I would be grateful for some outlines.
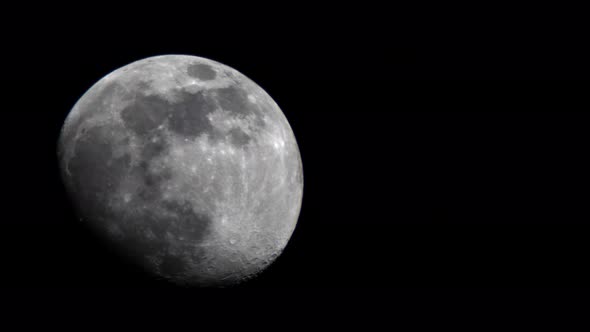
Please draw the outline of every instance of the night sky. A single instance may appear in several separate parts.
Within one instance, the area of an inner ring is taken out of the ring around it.
[[[557,288],[588,287],[590,279],[587,263],[590,255],[588,197],[589,89],[587,56],[568,26],[555,35],[550,28],[494,29],[487,25],[447,27],[394,23],[380,16],[364,15],[362,23],[336,14],[334,19],[295,16],[287,18],[280,15],[212,29],[192,27],[187,21],[173,19],[155,20],[146,17],[128,21],[124,16],[102,17],[80,26],[85,18],[34,20],[32,27],[26,20],[6,27],[4,62],[0,83],[3,94],[2,162],[4,215],[0,235],[1,289],[53,289],[73,293],[83,289],[130,289],[143,293],[154,290],[175,292],[179,290],[152,280],[119,259],[75,219],[59,176],[56,147],[59,130],[71,107],[93,83],[111,71],[139,59],[160,54],[190,54],[213,59],[239,70],[267,91],[288,118],[301,150],[304,173],[303,205],[298,225],[283,255],[258,278],[232,290],[254,289],[272,294],[275,288],[336,289],[376,288],[391,292],[413,288]]]

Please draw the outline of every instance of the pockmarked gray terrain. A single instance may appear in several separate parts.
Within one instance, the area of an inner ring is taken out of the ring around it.
[[[263,271],[283,250],[295,229],[302,202],[303,178],[301,158],[292,129],[279,107],[263,89],[238,71],[220,63],[204,58],[185,55],[163,55],[140,60],[118,69],[99,80],[77,102],[65,120],[58,143],[58,155],[63,182],[80,218],[123,255],[157,277],[179,284],[193,286],[221,286],[239,283]]]

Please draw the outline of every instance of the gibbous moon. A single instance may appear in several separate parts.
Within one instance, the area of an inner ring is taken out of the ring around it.
[[[264,270],[282,252],[295,228],[302,203],[303,177],[300,153],[291,127],[279,107],[263,89],[241,73],[225,65],[205,58],[183,55],[166,55],[147,58],[117,69],[94,84],[77,102],[65,120],[58,143],[58,155],[63,182],[80,218],[123,255],[156,277],[178,284],[193,286],[223,286],[241,282]]]

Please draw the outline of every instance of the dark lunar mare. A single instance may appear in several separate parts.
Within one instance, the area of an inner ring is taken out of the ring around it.
[[[158,267],[162,276],[170,277],[187,272],[187,263],[179,253],[191,252],[191,257],[186,258],[198,263],[201,254],[195,248],[208,234],[212,221],[207,214],[194,212],[189,202],[169,200],[162,200],[162,186],[170,177],[170,171],[165,168],[156,171],[150,167],[151,161],[165,153],[168,146],[164,139],[151,140],[159,134],[144,135],[142,139],[143,143],[140,153],[142,159],[138,165],[131,166],[131,158],[128,154],[115,158],[114,151],[109,139],[113,134],[113,129],[108,126],[97,126],[89,128],[86,132],[76,143],[73,157],[69,161],[69,172],[68,181],[73,181],[69,187],[70,194],[78,199],[77,210],[79,215],[91,220],[91,225],[100,225],[103,229],[98,233],[107,234],[108,227],[115,226],[119,228],[121,237],[115,240],[114,244],[122,249],[131,262],[145,262],[147,257],[158,257],[162,260]],[[139,181],[136,187],[140,189],[126,205],[119,203],[113,205],[109,198],[127,176]],[[166,239],[169,234],[178,240],[172,242]],[[106,236],[107,240],[112,241],[112,237]],[[170,244],[175,244],[176,248],[172,248]],[[149,266],[142,266],[150,270]]]
[[[127,211],[123,213],[120,224],[124,224],[123,235],[119,244],[133,261],[144,261],[149,257],[156,257],[162,260],[157,264],[161,277],[174,278],[183,273],[189,272],[187,260],[197,263],[202,259],[202,251],[198,250],[198,245],[208,234],[212,221],[208,215],[203,213],[195,213],[188,202],[168,200],[160,201],[146,200],[138,196],[131,204],[139,205],[144,204],[151,204],[151,206],[158,206],[162,213],[154,213],[152,209],[144,210]],[[168,240],[167,235],[173,236],[174,240]],[[190,256],[184,257],[185,253],[189,252]]]
[[[148,135],[164,122],[168,114],[169,103],[165,100],[156,96],[143,96],[140,98],[136,98],[133,103],[132,103],[121,111],[121,116],[125,126],[131,130],[140,137],[144,137]]]
[[[162,200],[163,186],[171,177],[171,171],[165,167],[155,168],[152,164],[154,160],[168,153],[169,145],[161,131],[155,129],[162,124],[171,129],[177,123],[187,123],[186,119],[199,119],[198,114],[207,114],[206,103],[201,94],[197,94],[180,109],[161,98],[155,97],[140,105],[128,108],[129,112],[123,119],[125,124],[137,134],[141,143],[139,164],[130,170],[131,174],[137,175],[139,192],[128,205],[133,206],[150,206],[149,210],[139,210],[125,213],[123,225],[128,228],[122,232],[126,237],[120,242],[125,243],[126,251],[142,259],[146,257],[157,257],[163,261],[157,265],[161,276],[172,277],[187,272],[187,258],[196,263],[201,258],[196,247],[208,234],[212,221],[206,213],[196,213],[188,202],[180,202],[172,200]],[[177,248],[171,248],[171,241],[165,239],[170,233],[176,240]],[[183,258],[179,253],[192,253],[192,257]],[[182,127],[184,134],[189,127]]]
[[[128,153],[120,157],[115,157],[113,148],[109,140],[112,132],[108,126],[97,126],[89,128],[75,143],[74,156],[68,161],[67,168],[70,175],[66,179],[66,183],[73,181],[69,187],[70,191],[77,197],[80,207],[88,216],[97,217],[105,217],[109,215],[106,208],[108,195],[113,192],[130,168],[131,162],[131,157]]]
[[[256,126],[252,128],[255,132],[265,127],[262,120],[263,110],[257,105],[249,102],[247,92],[239,87],[231,86],[230,87],[200,91],[195,93],[186,91],[179,91],[179,102],[170,102],[156,95],[148,96],[143,96],[122,111],[121,115],[126,127],[141,137],[149,136],[158,126],[163,125],[172,132],[182,137],[193,138],[206,134],[212,142],[228,139],[230,143],[239,148],[245,147],[253,138],[240,128],[233,128],[227,133],[228,137],[213,126],[208,117],[210,113],[219,108],[229,112],[234,116],[242,119],[254,114]]]
[[[187,74],[192,77],[203,81],[207,81],[215,79],[216,75],[216,73],[209,65],[205,64],[192,64],[194,65],[190,65],[187,69]]]
[[[168,115],[169,128],[172,132],[184,137],[193,138],[197,137],[205,133],[209,134],[211,139],[219,139],[218,134],[208,118],[208,115],[215,110],[215,101],[206,92],[200,91],[196,93],[191,93],[182,91],[180,96],[181,101],[170,105]]]
[[[263,126],[262,113],[258,106],[253,104],[248,101],[246,92],[242,89],[235,87],[206,90],[197,92],[179,91],[179,102],[170,102],[158,96],[143,96],[121,111],[121,115],[126,127],[142,138],[149,135],[159,126],[163,125],[175,134],[192,139],[204,134],[208,135],[210,140],[214,142],[226,139],[225,135],[213,126],[207,116],[219,107],[237,117],[243,118],[253,114],[258,121],[256,123],[259,128]],[[240,128],[233,128],[228,132],[230,142],[240,149],[253,139]]]
[[[100,233],[107,235],[109,227],[117,227],[121,237],[115,240],[115,245],[121,247],[132,262],[145,262],[146,257],[157,257],[162,260],[158,267],[163,276],[171,277],[187,271],[187,265],[180,253],[191,253],[190,260],[194,262],[200,260],[200,254],[195,248],[209,232],[212,221],[207,214],[194,212],[189,203],[162,199],[162,185],[171,178],[171,171],[165,167],[156,168],[151,166],[155,159],[166,154],[169,148],[169,144],[157,128],[162,124],[168,124],[167,120],[171,120],[172,127],[186,134],[191,134],[189,126],[180,128],[173,125],[184,120],[189,124],[209,124],[201,116],[209,111],[207,102],[197,93],[181,107],[177,113],[170,108],[178,109],[160,97],[148,97],[125,108],[121,113],[125,127],[132,131],[139,142],[139,163],[132,167],[129,153],[116,158],[114,152],[113,137],[126,137],[125,129],[112,125],[102,125],[90,126],[81,121],[78,125],[83,126],[82,134],[75,144],[73,156],[68,162],[69,175],[63,177],[69,185],[70,195],[76,198],[78,214],[90,220],[90,225],[98,225],[103,229]],[[137,182],[134,187],[138,189],[127,204],[120,202],[113,203],[109,199],[120,186],[123,180],[130,178]],[[192,133],[200,133],[208,128],[196,127]],[[178,240],[171,242],[165,238],[170,234]],[[117,143],[129,145],[130,141],[126,138]],[[171,248],[171,243],[175,244],[177,248]],[[122,151],[130,151],[128,146]],[[114,238],[106,236],[110,241]],[[102,98],[108,97],[101,93]]]

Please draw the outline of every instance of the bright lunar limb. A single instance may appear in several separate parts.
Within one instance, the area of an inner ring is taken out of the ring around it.
[[[300,153],[291,127],[279,107],[263,89],[238,71],[220,63],[205,58],[183,55],[162,55],[137,61],[114,71],[97,82],[77,102],[66,118],[58,143],[58,154],[63,181],[81,219],[127,257],[155,276],[178,284],[202,286],[220,286],[234,284],[252,277],[266,268],[284,249],[296,225],[302,202],[303,177]]]

